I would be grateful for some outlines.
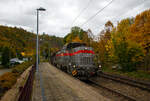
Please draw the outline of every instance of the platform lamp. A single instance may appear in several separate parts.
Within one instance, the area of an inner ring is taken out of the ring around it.
[[[39,59],[38,52],[38,45],[39,43],[38,42],[39,38],[38,40],[39,27],[39,11],[46,11],[46,9],[45,9],[41,7],[35,10],[37,10],[37,34],[36,47],[36,69],[37,73],[39,69],[38,67],[39,61],[38,57]]]

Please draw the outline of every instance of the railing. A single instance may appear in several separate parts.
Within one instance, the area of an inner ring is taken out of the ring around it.
[[[30,73],[26,82],[23,88],[20,89],[21,91],[18,101],[30,101],[31,100],[32,90],[34,78],[35,68],[35,66],[32,66],[32,70],[31,68]]]

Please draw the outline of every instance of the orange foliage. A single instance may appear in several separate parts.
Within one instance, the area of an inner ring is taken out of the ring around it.
[[[81,41],[77,35],[72,41],[73,42],[82,42],[82,39]]]
[[[137,15],[135,19],[135,23],[132,25],[130,29],[132,34],[130,37],[131,37],[131,39],[137,42],[141,45],[144,47],[142,48],[145,48],[150,47],[150,10],[147,10],[141,13],[142,14]]]
[[[6,73],[1,76],[0,77],[0,88],[10,89],[12,86],[13,85],[14,85],[17,79],[16,74],[14,73],[9,72],[7,73]]]

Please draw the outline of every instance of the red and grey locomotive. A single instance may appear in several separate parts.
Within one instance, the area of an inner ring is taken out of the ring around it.
[[[94,61],[94,52],[92,48],[93,47],[87,47],[86,44],[82,43],[81,43],[74,42],[70,43],[66,45],[58,52],[57,52],[53,58],[53,64],[58,68],[72,75],[73,76],[83,80],[87,79],[92,76],[93,76],[97,73],[98,69],[97,65],[96,67]]]

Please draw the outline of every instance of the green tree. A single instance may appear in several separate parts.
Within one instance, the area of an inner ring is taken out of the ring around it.
[[[10,49],[8,47],[4,47],[3,51],[2,52],[2,65],[6,66],[4,67],[9,67],[10,54]]]
[[[77,37],[81,40],[83,41],[86,37],[87,36],[87,32],[82,29],[79,27],[76,26],[71,28],[71,32],[64,37],[64,43],[68,43],[73,41],[73,39],[74,41],[76,37],[77,39]]]

